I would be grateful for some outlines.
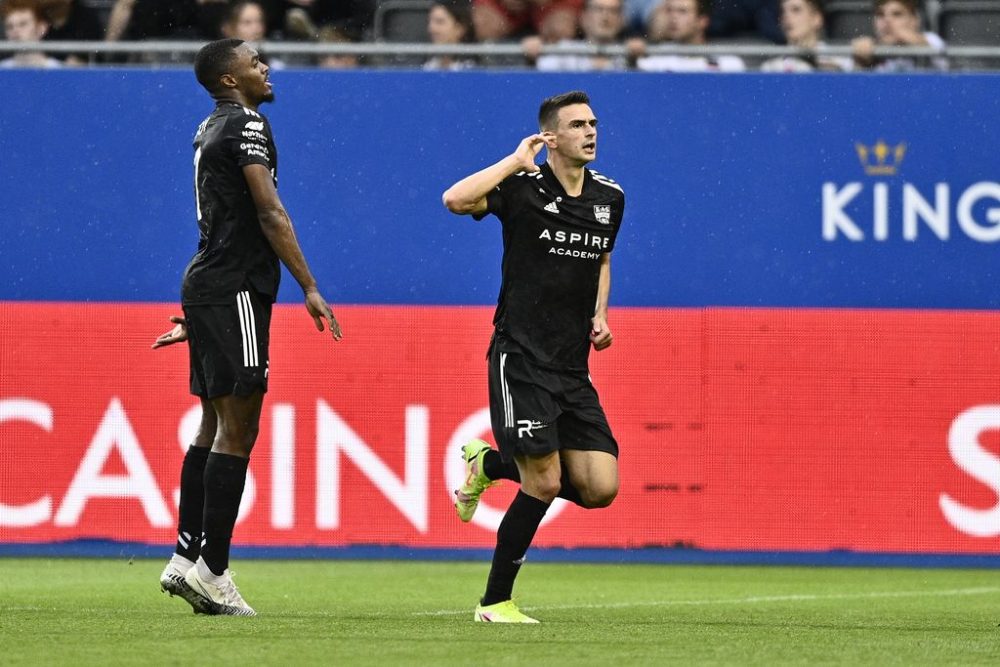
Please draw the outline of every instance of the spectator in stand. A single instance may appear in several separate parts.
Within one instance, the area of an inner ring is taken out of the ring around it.
[[[38,0],[42,11],[50,27],[45,39],[51,41],[97,41],[102,39],[104,31],[100,18],[94,9],[84,5],[78,0]],[[80,65],[88,63],[89,55],[84,52],[58,56],[70,65]]]
[[[577,34],[579,16],[585,0],[472,0],[473,20],[476,36],[479,41],[491,42],[515,39],[537,33],[545,43],[555,43],[562,40],[573,39]]]
[[[662,41],[682,45],[703,45],[707,43],[706,32],[711,16],[711,0],[663,0],[657,8],[649,28],[650,40],[656,42]],[[629,44],[630,53],[636,58],[637,68],[644,71],[681,72],[721,71],[726,72],[745,71],[745,65],[741,58],[729,55],[713,56],[645,55],[645,43],[641,40],[631,40]]]
[[[624,0],[624,31],[627,35],[641,37],[647,36],[647,27],[651,20],[661,0]]]
[[[261,3],[256,0],[239,0],[230,7],[228,14],[221,26],[222,37],[239,39],[255,44],[265,39],[268,34],[265,9]],[[273,69],[278,70],[286,68],[286,63],[277,58],[267,56],[258,50],[259,59]]]
[[[437,0],[431,7],[428,17],[428,33],[431,44],[454,45],[472,42],[474,33],[472,23],[471,8],[468,0]],[[424,63],[425,70],[460,70],[475,67],[476,61],[470,57],[434,56]]]
[[[755,37],[779,44],[784,43],[784,35],[780,23],[779,0],[715,0],[710,23],[707,30],[708,38],[740,38]]]
[[[824,25],[823,0],[781,0],[781,24],[788,45],[804,49],[814,50],[823,46]],[[771,72],[804,72],[816,70],[827,71],[850,71],[854,65],[850,58],[820,57],[811,53],[807,55],[772,58],[761,65],[761,70]]]
[[[37,0],[5,0],[0,7],[0,14],[3,18],[6,41],[36,42],[42,40],[50,28]],[[0,68],[6,69],[15,68],[59,68],[62,62],[40,51],[19,52],[8,58],[0,60]]]
[[[903,72],[929,68],[943,71],[948,69],[948,61],[942,57],[922,59],[908,57],[886,58],[875,58],[874,53],[875,46],[926,46],[940,51],[945,48],[945,41],[934,32],[922,32],[918,0],[874,0],[874,19],[875,38],[867,36],[859,37],[851,41],[854,61],[858,68],[880,71]]]
[[[339,55],[326,55],[319,58],[317,63],[319,67],[326,69],[353,69],[359,67],[359,60],[358,56],[350,54],[341,54]],[[327,25],[319,29],[319,42],[324,43],[353,43],[354,41],[345,31],[331,25]]]
[[[587,0],[580,20],[584,40],[564,40],[558,43],[564,45],[612,45],[617,43],[624,27],[623,0]],[[540,55],[543,40],[535,35],[524,39],[522,43],[527,61],[536,65],[537,69],[544,71],[571,71],[624,70],[628,68],[628,59],[624,56],[610,56],[566,55],[552,54]]]
[[[216,39],[229,8],[227,0],[174,0],[167,2],[160,0],[116,0],[111,10],[105,35],[105,41],[160,39]]]
[[[313,41],[320,39],[320,33],[324,27],[331,26],[353,41],[369,38],[372,26],[377,0],[270,0],[271,12],[277,12],[277,16],[272,15],[272,22],[276,25],[284,25],[287,36],[292,38]]]

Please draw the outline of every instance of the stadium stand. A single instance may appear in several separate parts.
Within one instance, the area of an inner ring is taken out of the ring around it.
[[[1000,3],[993,0],[949,0],[942,4],[939,17],[939,32],[949,44],[960,45],[993,45],[1000,44]]]
[[[430,58],[443,55],[440,47],[430,43],[426,27],[433,0],[351,0],[350,7],[370,7],[370,14],[336,18],[333,23],[314,23],[309,36],[296,35],[292,40],[288,25],[279,25],[263,45],[268,54],[302,65],[346,60],[370,67],[419,67]],[[201,6],[194,0],[163,4],[153,0],[138,0],[122,25],[115,32],[107,23],[122,0],[75,0],[76,5],[98,16],[105,33],[105,41],[91,41],[90,37],[49,34],[46,51],[61,60],[76,53],[75,64],[110,65],[126,63],[179,65],[190,61],[199,40],[209,39],[209,31],[190,14],[190,8]],[[1000,64],[1000,2],[989,0],[926,0],[921,4],[925,29],[941,34],[948,46],[945,54],[954,70],[996,70]],[[739,55],[753,71],[764,60],[797,55],[793,50],[768,43],[758,36],[748,35],[717,41],[695,48],[668,42],[651,45],[649,54],[715,58]],[[819,50],[824,57],[850,57],[849,42],[856,37],[873,33],[872,5],[870,0],[830,0],[826,5],[826,45]],[[526,63],[518,41],[460,44],[446,55],[474,61],[483,68],[524,68]],[[597,51],[583,42],[555,47],[546,43],[542,52],[561,55],[596,56]],[[616,45],[601,50],[602,56],[629,56],[627,48]],[[0,49],[10,54],[29,47],[0,44]],[[335,28],[337,36],[332,40],[319,34],[321,28]],[[907,56],[928,58],[941,52],[922,54],[911,49]],[[337,11],[348,16],[347,5],[336,4]],[[345,20],[361,30],[341,26]],[[38,0],[40,4],[67,0]]]
[[[1000,4],[994,0],[989,1],[977,0],[949,0],[941,5],[938,18],[939,32],[948,44],[955,46],[990,45],[1000,44]],[[952,69],[969,70],[989,69],[991,65],[990,61],[980,58],[957,58],[952,61]],[[997,67],[995,61],[991,67]]]
[[[428,41],[427,24],[428,15],[433,4],[432,0],[384,0],[379,3],[375,13],[374,26],[374,37],[376,41],[383,42],[414,43],[423,43]]]
[[[870,0],[838,0],[827,5],[826,18],[827,33],[830,40],[834,42],[843,42],[859,36],[872,34],[872,5]]]

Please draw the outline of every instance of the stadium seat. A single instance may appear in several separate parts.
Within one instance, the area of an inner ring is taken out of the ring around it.
[[[942,3],[939,18],[941,35],[949,45],[1000,45],[1000,3],[995,0],[948,0]]]
[[[429,41],[427,30],[428,16],[434,0],[380,0],[374,16],[373,35],[375,42],[406,43],[425,43]],[[418,66],[427,59],[421,57],[396,55],[370,59],[371,64],[409,67]]]
[[[1000,2],[981,0],[948,0],[942,3],[939,15],[940,34],[950,46],[995,46],[1000,44]],[[983,70],[997,67],[997,60],[959,58],[951,58],[951,69],[968,70]]]
[[[871,35],[873,31],[873,12],[871,0],[835,0],[827,5],[825,14],[826,32],[828,39],[833,42],[844,42],[863,35]]]
[[[427,30],[428,15],[432,5],[432,0],[382,0],[378,5],[374,18],[374,39],[379,42],[425,42],[429,41]]]
[[[106,26],[112,9],[115,3],[115,0],[81,0],[81,5],[88,7],[96,11],[103,25]]]

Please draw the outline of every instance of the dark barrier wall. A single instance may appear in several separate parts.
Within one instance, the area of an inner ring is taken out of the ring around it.
[[[511,152],[522,137],[534,131],[538,102],[546,95],[575,88],[587,89],[600,122],[599,158],[593,166],[623,184],[629,206],[615,256],[614,304],[639,306],[811,306],[976,309],[1000,306],[995,244],[1000,237],[1000,153],[996,150],[997,78],[988,76],[869,76],[555,75],[495,73],[430,74],[415,72],[275,72],[276,103],[263,108],[273,122],[280,154],[279,188],[328,297],[339,303],[490,304],[498,286],[499,232],[494,219],[478,225],[445,212],[439,195],[452,181]],[[196,244],[190,139],[212,104],[188,71],[0,72],[6,100],[0,109],[0,267],[0,300],[140,301],[176,301],[180,275]],[[281,300],[298,300],[294,283],[286,276]]]

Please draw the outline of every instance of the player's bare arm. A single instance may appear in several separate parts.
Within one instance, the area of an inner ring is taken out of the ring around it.
[[[592,319],[592,327],[590,338],[596,351],[604,350],[612,344],[612,334],[607,323],[611,276],[611,253],[604,253],[601,257],[600,271],[594,317]]]
[[[341,329],[329,306],[320,293],[299,245],[290,219],[278,195],[270,172],[265,166],[258,164],[250,164],[243,167],[243,172],[256,208],[263,233],[279,258],[296,280],[304,292],[305,305],[318,330],[324,331],[323,318],[327,319],[334,340],[340,340],[342,336]]]
[[[535,161],[539,152],[553,137],[552,133],[545,132],[531,135],[522,140],[515,151],[498,162],[455,183],[442,196],[443,204],[453,213],[463,215],[476,215],[487,212],[487,194],[509,176],[520,171],[537,172],[539,168]]]
[[[178,316],[172,316],[168,319],[176,325],[171,330],[160,335],[154,342],[151,347],[155,349],[166,346],[185,341],[188,339],[186,320]]]

